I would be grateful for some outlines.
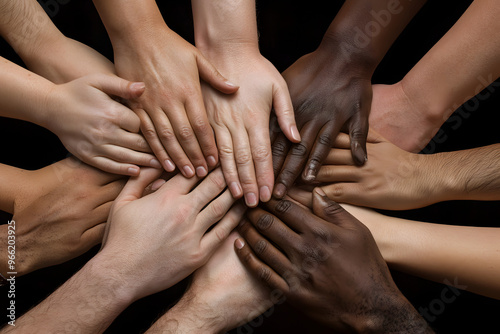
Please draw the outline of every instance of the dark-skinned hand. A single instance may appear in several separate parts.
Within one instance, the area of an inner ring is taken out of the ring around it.
[[[238,229],[246,242],[241,238],[235,241],[236,252],[249,271],[271,288],[281,292],[288,302],[297,307],[312,318],[338,331],[389,333],[397,332],[406,333],[419,333],[432,332],[425,321],[411,305],[397,288],[370,232],[365,226],[317,188],[313,193],[313,212],[289,200],[271,200],[266,206],[269,212],[259,208],[251,210],[247,213],[248,221],[243,222]]]
[[[278,171],[276,183],[273,195],[278,198],[282,198],[301,173],[305,181],[314,181],[321,166],[333,145],[338,133],[342,130],[350,134],[352,156],[357,165],[362,165],[366,160],[366,140],[368,129],[368,119],[372,98],[371,71],[365,70],[363,66],[354,66],[355,62],[334,58],[328,52],[320,48],[315,51],[302,57],[285,71],[283,75],[288,85],[294,108],[296,120],[302,140],[299,144],[291,144],[281,133],[275,140],[273,146],[273,156],[275,167]]]

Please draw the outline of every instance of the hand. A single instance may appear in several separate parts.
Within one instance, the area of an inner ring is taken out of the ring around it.
[[[110,96],[115,96],[127,99],[141,95],[144,90],[144,83],[133,83],[111,75],[96,74],[78,79],[66,84],[56,85],[46,98],[46,109],[50,112],[45,126],[57,135],[68,150],[84,162],[108,172],[125,175],[137,175],[140,171],[138,165],[160,168],[161,166],[154,156],[145,152],[150,152],[149,146],[143,137],[139,134],[140,120],[132,111],[120,103],[113,100]]]
[[[72,158],[68,158],[37,171],[26,171],[25,182],[19,185],[19,194],[16,194],[13,219],[16,223],[16,244],[18,253],[16,267],[19,274],[26,274],[41,268],[59,264],[79,256],[101,242],[105,228],[105,224],[113,201],[118,195],[125,183],[122,177],[101,172]]]
[[[274,181],[269,125],[271,110],[274,106],[280,126],[289,139],[298,142],[300,139],[293,115],[293,110],[285,81],[271,63],[261,56],[257,49],[256,52],[244,52],[244,56],[240,54],[226,54],[222,57],[216,57],[221,66],[226,72],[231,74],[231,78],[240,84],[239,92],[229,96],[221,94],[207,85],[203,85],[203,94],[208,115],[216,136],[220,159],[226,181],[234,197],[239,199],[244,193],[246,204],[251,207],[255,207],[260,200],[264,202],[268,201],[271,197]]]
[[[288,200],[270,201],[268,205],[269,213],[259,208],[250,211],[247,215],[252,224],[247,223],[240,227],[240,232],[247,242],[239,238],[235,243],[236,251],[246,267],[262,281],[272,288],[281,290],[289,302],[298,307],[311,317],[339,331],[358,331],[390,332],[398,330],[410,333],[420,332],[427,328],[426,323],[397,288],[370,232],[365,226],[317,189],[314,194],[313,206],[314,213]]]
[[[337,148],[332,149],[323,166],[319,172],[316,180],[322,183],[322,189],[331,199],[338,202],[389,210],[400,210],[415,209],[436,203],[446,198],[444,192],[450,188],[446,186],[446,181],[429,163],[433,156],[428,156],[410,153],[402,150],[373,131],[369,132],[367,149],[370,158],[364,166],[356,166],[347,150],[349,149],[349,137],[344,134],[340,134],[336,142]]]
[[[140,118],[142,132],[164,168],[171,173],[176,166],[185,177],[206,176],[209,168],[214,168],[218,161],[217,149],[213,133],[207,118],[200,87],[200,78],[223,93],[234,93],[238,88],[226,80],[203,56],[198,50],[164,25],[154,31],[141,37],[140,44],[136,43],[117,47],[115,42],[115,64],[118,74],[126,79],[144,81],[147,88],[142,96],[134,100],[131,106]]]
[[[273,300],[269,289],[248,273],[234,251],[233,245],[235,240],[241,236],[237,232],[233,232],[215,252],[204,266],[195,271],[191,285],[178,303],[171,309],[150,329],[147,333],[163,333],[168,331],[174,321],[177,325],[177,333],[195,333],[201,329],[203,333],[223,333],[244,324],[249,322],[274,305]]]
[[[373,85],[373,98],[369,120],[371,127],[384,137],[405,151],[414,152],[420,152],[432,139],[447,118],[433,119],[428,118],[426,107],[420,101],[416,101],[406,94],[401,83],[401,81],[393,85]],[[442,115],[446,114],[443,110]]]
[[[111,269],[125,279],[123,284],[130,285],[129,290],[135,300],[170,287],[186,277],[208,260],[212,254],[227,237],[240,220],[244,210],[243,206],[237,205],[230,210],[234,200],[228,190],[224,190],[226,186],[221,169],[217,169],[200,182],[200,178],[196,177],[188,179],[179,174],[173,177],[153,193],[142,197],[145,187],[159,177],[160,170],[144,169],[139,177],[129,181],[115,202],[111,211],[100,257],[106,259],[112,259]]]
[[[362,66],[355,66],[351,63],[346,63],[319,49],[314,52],[302,57],[283,73],[289,88],[294,107],[297,122],[302,139],[300,143],[290,145],[283,136],[278,137],[273,144],[273,152],[278,175],[273,195],[282,199],[303,169],[302,178],[306,181],[313,181],[330,150],[339,131],[343,129],[351,135],[351,149],[353,157],[357,164],[362,165],[366,159],[366,138],[368,130],[368,117],[370,110],[372,94],[371,81],[371,72],[363,70]]]

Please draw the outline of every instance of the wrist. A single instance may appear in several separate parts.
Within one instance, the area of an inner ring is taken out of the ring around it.
[[[205,57],[217,68],[223,68],[232,67],[232,64],[238,64],[243,65],[253,59],[260,59],[262,56],[259,50],[258,45],[251,41],[245,40],[234,40],[230,41],[226,41],[223,43],[200,43],[196,42],[196,46]]]

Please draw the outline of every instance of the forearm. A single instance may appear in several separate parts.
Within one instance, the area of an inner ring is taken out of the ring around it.
[[[461,105],[480,92],[500,76],[500,37],[496,34],[488,34],[489,31],[499,31],[500,23],[498,19],[500,12],[497,1],[493,0],[484,1],[474,1],[462,17],[448,32],[415,66],[404,78],[401,83],[405,93],[421,112],[434,121],[438,127]],[[491,95],[491,91],[483,93],[485,97]]]
[[[99,255],[87,263],[84,267],[44,301],[17,320],[15,327],[4,328],[3,333],[8,333],[16,331],[31,332],[53,332],[66,331],[82,333],[102,333],[121,312],[133,301],[127,291],[122,277],[112,270],[112,266],[104,266],[98,259]]]
[[[0,78],[0,86],[3,88],[0,91],[0,115],[6,117],[29,121],[39,125],[44,126],[47,118],[47,110],[43,107],[45,106],[47,97],[54,86],[51,82],[5,59],[0,58],[0,71],[2,75]]]
[[[421,156],[423,164],[421,167],[427,169],[429,177],[423,180],[422,184],[426,183],[429,189],[433,189],[436,198],[436,202],[440,201],[455,200],[482,200],[487,201],[500,200],[500,143],[488,146],[472,149],[453,152],[448,152]],[[432,179],[440,179],[442,186],[438,187],[428,181]]]
[[[24,170],[14,167],[2,164],[0,164],[0,210],[4,211],[13,215],[14,211],[14,207],[16,196],[19,190],[21,183],[24,182],[27,175],[29,171]]]
[[[373,1],[363,0],[347,0],[327,30],[319,49],[338,56],[347,62],[353,62],[358,64],[371,74],[383,58],[393,43],[411,20],[422,7],[426,0],[413,1],[409,0],[394,1],[390,0],[377,0]]]
[[[450,285],[456,285],[460,288],[480,294],[495,298],[500,298],[500,284],[498,280],[500,273],[499,259],[500,253],[500,229],[494,228],[471,227],[443,225],[413,221],[385,216],[367,209],[346,205],[342,206],[362,222],[370,229],[384,258],[391,268],[427,279]]]
[[[224,0],[192,0],[196,46],[211,60],[225,54],[232,54],[239,51],[244,52],[251,50],[258,53],[258,38],[256,16],[255,0],[240,0],[236,1]]]

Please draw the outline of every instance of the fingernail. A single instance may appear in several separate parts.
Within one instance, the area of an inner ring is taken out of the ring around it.
[[[264,186],[259,189],[260,194],[260,198],[262,202],[266,202],[270,200],[271,196],[271,194],[270,190],[268,186]]]
[[[305,175],[304,180],[307,181],[314,181],[315,177],[314,171],[309,168],[308,168]]]
[[[167,159],[166,161],[165,159],[166,171],[171,172],[173,172],[174,171],[176,167],[171,161]]]
[[[238,249],[242,249],[243,248],[245,244],[241,238],[237,238],[239,239],[236,239],[235,243],[235,247]]]
[[[274,191],[274,196],[280,199],[283,198],[286,192],[286,186],[280,183],[276,185]]]
[[[151,159],[150,164],[151,167],[159,169],[162,168],[162,167],[160,163],[157,159]]]
[[[183,169],[185,176],[189,178],[193,176],[194,176],[194,172],[192,168],[191,167],[186,165],[186,166],[183,167]]]
[[[207,158],[207,162],[210,168],[211,167],[215,167],[217,163],[217,162],[214,156],[208,156]]]
[[[144,90],[145,88],[145,84],[141,82],[135,82],[130,85],[130,88],[133,90]]]
[[[231,82],[227,80],[226,82],[225,80],[226,85],[231,87],[234,88],[238,87],[238,86]]]
[[[230,190],[233,196],[234,197],[238,198],[242,195],[242,191],[240,185],[236,182],[232,182],[230,185]]]
[[[130,175],[136,176],[140,173],[140,169],[137,167],[129,167],[127,171]]]
[[[293,138],[297,141],[299,142],[301,141],[301,137],[299,132],[296,126],[297,125],[292,125],[290,128],[291,133]]]
[[[251,207],[255,207],[258,203],[256,195],[253,193],[247,193],[245,196],[245,201],[247,205],[247,206]]]
[[[318,187],[316,189],[315,187],[315,192],[321,196],[326,197],[326,193],[324,192],[322,188]]]
[[[200,166],[196,168],[196,175],[199,177],[205,177],[207,175],[207,171],[204,167]]]
[[[152,184],[151,189],[152,191],[156,191],[157,190],[167,182],[163,179],[158,179],[160,180],[157,180]]]
[[[354,144],[354,156],[356,161],[358,165],[363,165],[367,160],[368,159],[366,154],[359,143],[357,142],[355,143]]]

